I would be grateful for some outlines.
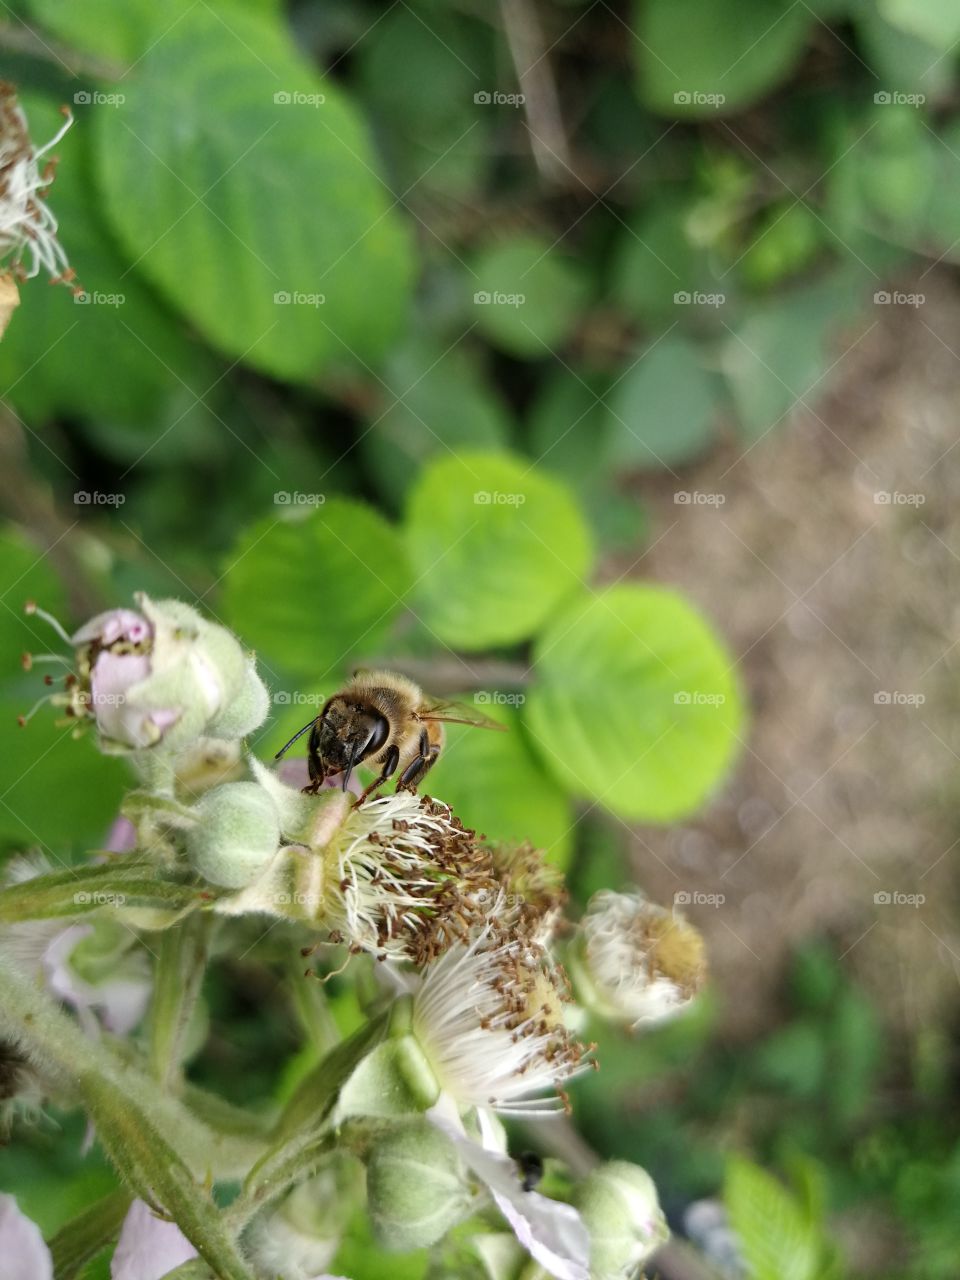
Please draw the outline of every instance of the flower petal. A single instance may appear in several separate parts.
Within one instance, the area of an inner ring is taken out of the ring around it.
[[[52,1280],[53,1268],[50,1253],[36,1224],[21,1212],[14,1197],[6,1194],[0,1194],[0,1280]]]
[[[111,1264],[111,1280],[160,1280],[181,1264],[198,1256],[196,1251],[176,1225],[156,1217],[144,1202],[135,1199],[125,1219]]]

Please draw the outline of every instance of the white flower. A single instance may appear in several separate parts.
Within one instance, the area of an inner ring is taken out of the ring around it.
[[[532,938],[504,929],[494,913],[471,943],[458,942],[424,970],[413,993],[412,1030],[442,1089],[462,1107],[474,1106],[517,1115],[545,1115],[567,1106],[561,1086],[588,1067],[587,1050],[575,1040],[564,1024],[564,1007],[568,1000],[562,977],[543,948]]]
[[[516,1163],[507,1153],[502,1128],[490,1113],[483,1110],[477,1112],[481,1142],[476,1142],[467,1135],[458,1114],[448,1099],[442,1099],[427,1115],[454,1144],[463,1162],[486,1186],[520,1243],[547,1272],[559,1280],[589,1280],[590,1237],[577,1209],[570,1205],[523,1188]]]
[[[9,255],[14,274],[23,279],[35,277],[43,267],[55,281],[70,281],[73,277],[65,252],[57,240],[58,223],[43,197],[52,180],[52,172],[46,166],[42,172],[38,160],[60,141],[73,122],[67,111],[64,124],[50,142],[37,151],[30,139],[25,116],[18,102],[13,85],[0,81],[0,263]]]
[[[581,924],[582,948],[574,973],[583,1001],[601,1015],[637,1025],[662,1021],[684,1009],[700,991],[707,972],[702,936],[681,916],[650,902],[640,893],[629,894],[601,891],[592,898]]]

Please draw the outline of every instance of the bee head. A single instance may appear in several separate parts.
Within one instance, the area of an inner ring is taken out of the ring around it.
[[[389,736],[390,727],[386,718],[376,709],[347,701],[341,698],[333,698],[328,705],[316,724],[315,748],[325,776],[343,773],[343,789],[346,790],[353,767],[382,748]]]

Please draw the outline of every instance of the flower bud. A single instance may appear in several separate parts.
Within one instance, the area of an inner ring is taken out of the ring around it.
[[[284,1280],[318,1280],[326,1271],[338,1249],[345,1221],[363,1189],[357,1184],[355,1163],[335,1158],[320,1173],[297,1186],[276,1209],[261,1217],[254,1226],[249,1242],[250,1252],[261,1271],[270,1276],[283,1276]]]
[[[670,1236],[653,1181],[643,1169],[626,1161],[612,1161],[592,1171],[577,1188],[576,1202],[591,1238],[590,1271],[592,1280],[630,1280],[638,1270]]]
[[[400,1252],[428,1247],[440,1240],[447,1231],[470,1212],[471,1202],[456,1150],[448,1139],[426,1120],[417,1120],[400,1125],[377,1140],[367,1159],[367,1190],[369,1211],[376,1239],[385,1249]]]
[[[279,819],[271,798],[258,784],[251,782],[225,783],[206,793],[195,807],[197,822],[186,834],[188,860],[195,871],[213,884],[232,889],[242,888],[252,883],[276,854],[280,839]]]
[[[600,1016],[636,1025],[661,1021],[684,1009],[698,993],[707,974],[703,940],[699,932],[680,915],[650,902],[640,893],[629,894],[601,891],[593,896],[581,924],[579,948],[571,959],[571,968],[581,1001]]]

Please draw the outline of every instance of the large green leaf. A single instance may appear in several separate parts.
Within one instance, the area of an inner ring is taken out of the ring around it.
[[[470,651],[514,643],[529,637],[588,574],[592,559],[591,538],[572,496],[559,481],[537,472],[531,465],[508,454],[470,453],[438,459],[426,469],[411,494],[407,517],[407,541],[416,578],[415,605],[421,620],[444,642]]]
[[[628,818],[667,823],[692,813],[722,779],[735,753],[744,712],[730,657],[708,623],[679,594],[657,585],[618,585],[579,598],[556,618],[535,646],[536,680],[524,708],[524,720],[536,745],[561,781],[575,794],[595,799]]]
[[[925,0],[921,3],[916,3],[912,0],[878,0],[878,10],[885,19],[910,35],[919,37],[944,53],[950,52],[960,36],[960,10],[954,0]]]
[[[335,84],[317,79],[277,24],[238,10],[225,15],[198,4],[154,43],[124,83],[126,100],[121,109],[99,109],[96,121],[98,165],[107,211],[127,249],[143,272],[223,350],[277,376],[313,380],[333,362],[346,366],[378,356],[403,321],[412,268],[409,238],[375,172],[370,146],[353,108]]]
[[[684,338],[668,336],[655,344],[631,367],[608,395],[607,399],[611,420],[609,428],[609,456],[616,465],[637,468],[655,468],[686,462],[702,451],[709,442],[714,426],[717,380],[704,369],[700,352],[694,344]]]
[[[712,116],[719,110],[729,112],[748,104],[776,84],[798,60],[815,17],[811,7],[788,0],[701,0],[694,9],[675,0],[642,0],[635,9],[635,25],[639,38],[632,44],[638,61],[638,83],[641,97],[653,110],[675,116]]]
[[[343,671],[353,659],[373,653],[401,605],[410,582],[400,537],[381,516],[361,503],[335,497],[315,507],[268,517],[246,529],[229,555],[222,580],[224,617],[246,643],[260,651],[267,673],[273,668],[319,682]],[[277,512],[291,511],[289,506],[278,505]]]
[[[142,440],[132,456],[138,457],[158,440],[157,429],[167,416],[182,419],[160,443],[159,453],[183,444],[184,435],[201,425],[191,406],[216,380],[214,361],[185,333],[183,324],[124,263],[104,226],[90,184],[88,167],[89,117],[81,118],[58,145],[59,166],[48,200],[60,223],[60,238],[84,292],[75,298],[67,287],[50,287],[43,278],[26,282],[21,289],[21,302],[0,345],[0,391],[26,417],[36,422],[58,413],[100,419],[123,428]],[[24,101],[34,139],[45,140],[63,123],[57,100],[27,97]],[[173,400],[188,397],[175,413],[169,413]],[[102,106],[98,110],[116,114],[117,108]],[[159,455],[151,449],[151,461]]]
[[[473,262],[467,285],[473,296],[477,327],[496,345],[521,358],[546,358],[570,336],[588,292],[588,284],[578,265],[549,239],[523,234],[486,248]]]
[[[451,805],[466,825],[475,827],[492,840],[519,842],[528,840],[550,852],[550,861],[565,867],[572,850],[574,821],[571,801],[562,787],[545,771],[539,758],[532,753],[517,713],[509,709],[524,697],[509,690],[486,690],[472,696],[477,710],[506,724],[510,732],[500,733],[451,724],[446,729],[447,743],[423,788]]]
[[[735,1158],[729,1164],[725,1181],[724,1198],[732,1227],[738,1236],[745,1260],[755,1280],[813,1280],[817,1276],[820,1257],[819,1233],[804,1213],[796,1199],[771,1175],[746,1160]]]

